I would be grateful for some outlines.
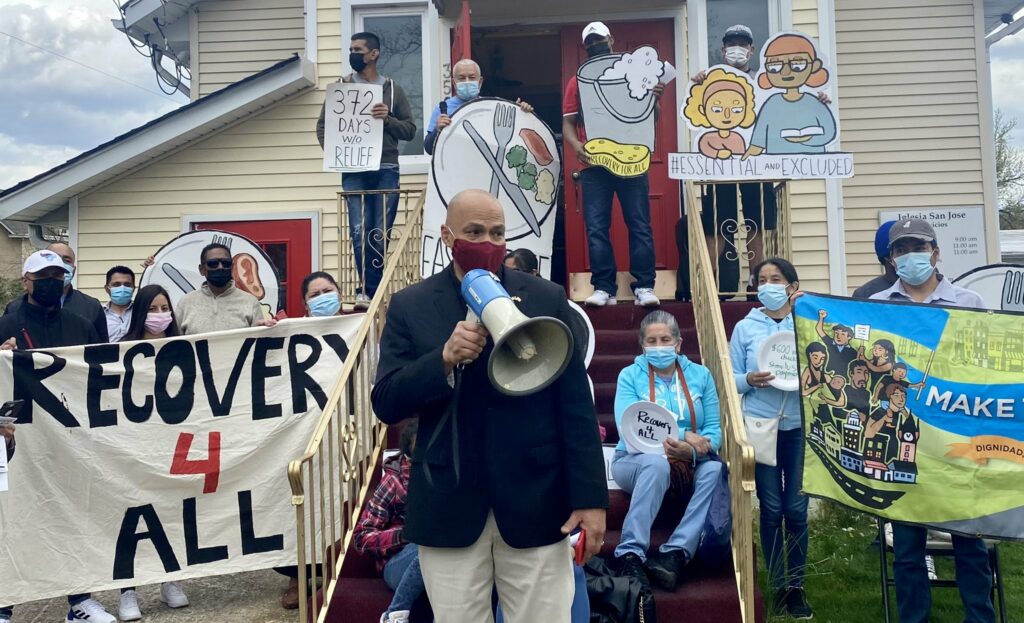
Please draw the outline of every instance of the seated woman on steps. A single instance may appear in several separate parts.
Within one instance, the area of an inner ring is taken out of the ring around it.
[[[722,463],[711,458],[711,453],[718,450],[721,442],[719,399],[713,378],[706,367],[692,362],[680,353],[681,339],[677,319],[666,311],[657,310],[642,319],[639,338],[645,352],[619,374],[615,400],[615,419],[621,433],[623,413],[631,404],[641,401],[655,402],[677,415],[679,439],[667,438],[663,443],[664,454],[633,453],[620,438],[611,469],[613,478],[622,489],[631,494],[630,507],[623,524],[621,540],[614,552],[622,574],[635,577],[648,588],[647,574],[659,588],[673,592],[679,583],[682,569],[692,560],[704,528],[714,489],[720,478]],[[683,473],[693,492],[682,518],[666,542],[648,558],[652,525],[674,478],[674,473]]]

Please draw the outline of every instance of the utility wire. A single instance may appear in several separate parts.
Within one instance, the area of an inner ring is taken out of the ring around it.
[[[78,65],[82,67],[101,74],[107,77],[158,96],[177,102],[178,100],[169,96],[165,93],[160,93],[144,86],[131,82],[120,77],[102,70],[83,63],[65,55],[43,47],[6,32],[0,30],[0,34],[5,35],[10,38],[24,44]]]

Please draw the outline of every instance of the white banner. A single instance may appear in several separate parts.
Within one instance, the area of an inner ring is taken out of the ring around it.
[[[296,564],[295,516],[286,468],[305,448],[338,375],[363,315],[284,321],[273,327],[155,340],[36,351],[0,351],[0,399],[25,399],[17,425],[17,451],[8,468],[10,491],[0,494],[0,558],[4,574],[0,586],[0,605],[80,593]]]
[[[834,178],[850,178],[854,173],[852,153],[829,152],[824,154],[807,154],[779,155],[765,154],[747,157],[737,156],[726,159],[710,158],[700,153],[668,153],[669,179],[704,181],[785,180]]]
[[[372,106],[383,101],[383,90],[381,85],[371,84],[334,82],[326,88],[324,138],[324,171],[349,172],[372,171],[380,169],[383,140],[383,119],[373,119],[371,112]]]
[[[448,203],[458,192],[468,189],[484,189],[497,198],[504,210],[506,226],[506,246],[509,251],[526,248],[538,256],[540,275],[549,280],[558,186],[562,172],[560,153],[552,130],[536,114],[523,112],[516,104],[501,99],[479,98],[460,107],[453,116],[451,125],[443,130],[436,139],[425,201],[421,266],[422,277],[428,277],[444,269],[452,261],[450,252],[441,239],[441,225],[445,222]]]

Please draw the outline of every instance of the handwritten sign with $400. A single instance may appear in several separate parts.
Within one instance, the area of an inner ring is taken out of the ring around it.
[[[381,85],[337,82],[328,86],[326,96],[324,138],[324,171],[353,172],[378,170],[380,166],[384,127],[384,119],[374,119],[371,113],[373,106],[383,100]]]

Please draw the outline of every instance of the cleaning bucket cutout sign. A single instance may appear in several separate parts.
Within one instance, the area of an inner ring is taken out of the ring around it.
[[[436,140],[431,166],[424,215],[422,257],[422,275],[426,277],[443,270],[451,260],[450,252],[440,239],[440,227],[445,222],[448,204],[459,192],[469,189],[484,189],[497,199],[505,213],[507,249],[529,249],[537,255],[542,277],[549,278],[555,220],[554,211],[561,172],[560,152],[553,132],[539,117],[506,100],[494,98],[478,98],[460,107],[453,116],[451,125],[440,132]]]
[[[853,154],[827,151],[839,139],[839,126],[834,108],[826,94],[833,72],[812,38],[800,32],[785,32],[774,35],[761,49],[760,71],[755,78],[729,65],[717,65],[709,69],[701,82],[692,82],[679,115],[686,121],[693,137],[692,153],[669,153],[669,178],[676,179],[710,181],[847,178],[853,176]]]
[[[146,269],[140,281],[140,287],[155,283],[161,285],[170,295],[172,306],[176,306],[184,295],[201,287],[205,280],[198,271],[201,251],[207,245],[213,243],[223,244],[229,248],[233,259],[232,276],[236,287],[257,297],[266,315],[274,316],[284,303],[280,290],[280,281],[276,268],[268,256],[257,244],[245,237],[234,233],[215,230],[197,230],[180,235],[163,246],[154,257],[154,264]]]
[[[643,46],[631,53],[602,55],[591,59],[579,67],[577,75],[582,119],[585,123],[588,140],[584,146],[593,164],[601,166],[620,177],[632,177],[644,174],[649,168],[655,145],[655,121],[654,114],[656,99],[652,91],[666,72],[667,64],[657,59],[657,52],[653,47]]]

